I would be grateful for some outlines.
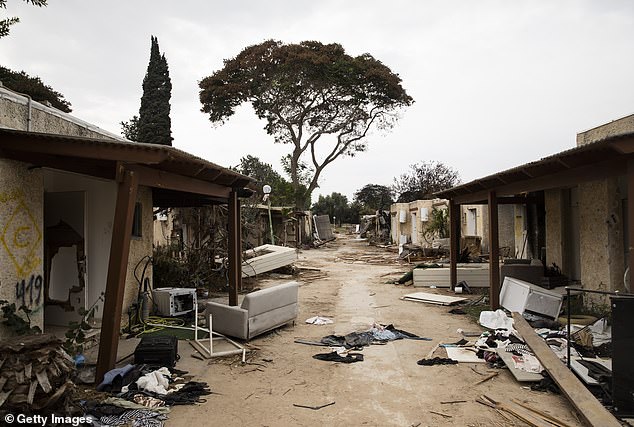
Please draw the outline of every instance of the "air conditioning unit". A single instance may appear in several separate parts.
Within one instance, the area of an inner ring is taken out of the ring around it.
[[[152,294],[153,302],[153,307],[155,308],[158,315],[169,317],[173,317],[183,315],[193,311],[197,303],[197,296],[195,288],[158,288],[153,290]]]

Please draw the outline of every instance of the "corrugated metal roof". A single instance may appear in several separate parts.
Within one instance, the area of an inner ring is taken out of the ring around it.
[[[64,150],[63,156],[106,161],[118,161],[126,163],[134,163],[157,169],[214,183],[231,187],[244,187],[255,180],[251,178],[171,146],[118,141],[102,139],[4,129],[0,129],[0,149],[4,150],[55,155]]]
[[[634,152],[634,133],[604,139],[597,142],[576,147],[500,172],[471,181],[434,194],[437,197],[450,199],[460,196],[488,191],[541,177],[546,177],[560,173],[584,167],[588,167],[624,157]]]

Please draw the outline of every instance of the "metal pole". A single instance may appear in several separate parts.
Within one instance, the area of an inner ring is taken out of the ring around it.
[[[270,196],[267,201],[268,201],[268,210],[269,224],[270,230],[271,244],[275,245],[275,242],[273,228],[271,212],[271,205]]]
[[[571,291],[569,287],[566,287],[567,297],[567,365],[570,370],[571,363],[571,349],[570,345],[571,333]]]

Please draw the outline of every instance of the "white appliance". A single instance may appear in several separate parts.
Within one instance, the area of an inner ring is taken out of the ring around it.
[[[183,315],[193,311],[197,303],[197,298],[196,289],[192,288],[169,288],[158,288],[153,290],[152,294],[153,302],[153,306],[156,310],[157,314],[162,316],[171,317]]]
[[[544,316],[554,319],[558,318],[561,308],[563,300],[563,296],[557,293],[527,282],[507,276],[504,280],[500,295],[500,305],[510,311],[521,313],[527,312]]]

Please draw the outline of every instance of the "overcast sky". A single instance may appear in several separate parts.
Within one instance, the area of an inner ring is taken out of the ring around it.
[[[368,151],[355,157],[338,160],[325,170],[315,195],[339,192],[351,198],[355,191],[368,183],[389,185],[414,162],[436,160],[458,169],[463,183],[573,147],[576,133],[634,113],[634,4],[631,0],[509,1],[345,0],[189,1],[137,0],[133,1],[49,0],[48,8],[33,7],[20,0],[9,0],[7,9],[0,16],[20,16],[21,22],[13,26],[10,36],[0,39],[0,65],[38,76],[72,103],[73,115],[119,135],[121,122],[139,112],[142,80],[148,64],[151,35],[156,35],[168,61],[172,83],[171,115],[174,146],[224,166],[236,165],[241,157],[251,153],[281,171],[279,160],[291,147],[274,144],[247,104],[223,126],[214,127],[200,110],[198,82],[221,67],[223,59],[234,57],[245,47],[271,38],[291,43],[306,40],[340,43],[353,56],[368,52],[401,76],[405,88],[417,102],[403,112],[400,122],[391,132],[371,135]]]

